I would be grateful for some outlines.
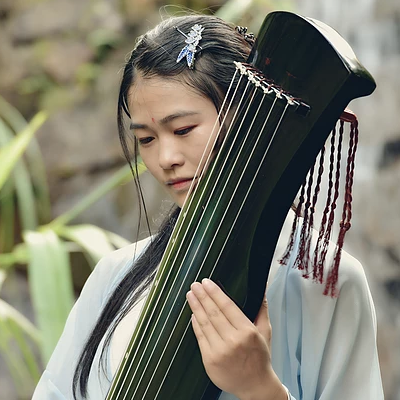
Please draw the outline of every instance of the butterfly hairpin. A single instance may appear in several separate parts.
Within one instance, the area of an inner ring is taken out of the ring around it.
[[[194,66],[195,56],[198,47],[202,49],[199,43],[202,38],[202,31],[205,29],[200,25],[196,23],[191,29],[188,35],[181,31],[179,28],[175,27],[177,31],[183,35],[186,39],[185,41],[186,45],[180,52],[177,58],[176,62],[179,63],[182,59],[186,57],[187,64],[190,69],[193,69]]]

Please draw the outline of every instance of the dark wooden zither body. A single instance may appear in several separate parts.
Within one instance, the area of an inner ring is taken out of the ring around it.
[[[288,93],[302,100],[310,109],[306,116],[290,107],[280,123],[286,100],[278,100],[265,125],[266,118],[274,101],[272,96],[264,98],[260,89],[252,99],[250,91],[227,137],[227,146],[221,147],[221,157],[215,160],[216,168],[209,168],[210,181],[203,179],[191,202],[184,207],[166,252],[171,256],[164,258],[127,354],[117,373],[107,399],[192,400],[218,398],[219,392],[210,382],[202,365],[200,353],[189,321],[191,312],[185,301],[185,295],[193,281],[208,277],[219,283],[252,320],[256,316],[261,303],[272,257],[284,219],[301,184],[333,126],[351,99],[369,94],[376,88],[373,79],[358,62],[345,41],[335,32],[321,23],[284,12],[276,12],[268,15],[261,29],[249,62]],[[231,150],[229,144],[235,142]]]

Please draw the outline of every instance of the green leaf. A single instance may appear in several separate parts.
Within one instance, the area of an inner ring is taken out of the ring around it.
[[[121,236],[109,231],[106,231],[108,237],[111,243],[117,248],[121,248],[129,245],[133,243],[129,241],[122,237]]]
[[[39,366],[35,356],[32,349],[30,345],[26,339],[24,330],[13,320],[10,320],[9,323],[10,331],[12,335],[13,339],[16,343],[21,354],[22,361],[28,372],[30,377],[32,378],[32,382],[37,382],[40,378],[41,374]]]
[[[74,226],[64,226],[58,230],[59,235],[80,245],[90,256],[93,266],[105,255],[115,250],[110,241],[106,231],[94,225],[78,225]]]
[[[41,351],[44,364],[48,361],[53,350],[63,330],[68,314],[72,307],[74,299],[68,252],[63,243],[53,231],[47,228],[40,232],[28,231],[24,233],[24,239],[28,246],[30,255],[30,259],[28,267],[29,283],[31,296],[37,322],[43,339]]]
[[[0,254],[0,270],[6,270],[11,267],[15,264],[27,264],[29,260],[29,256],[27,248],[24,243],[20,243],[15,245],[13,249],[12,253]]]
[[[50,228],[56,231],[61,227],[67,224],[92,205],[117,186],[128,183],[133,179],[129,165],[126,165],[119,170],[112,176],[100,185],[88,195],[83,198],[79,203],[75,205],[72,209],[53,220],[48,226]],[[138,164],[138,174],[143,173],[146,169],[145,165],[140,161]]]
[[[7,181],[0,195],[0,255],[7,252],[11,251],[14,244],[14,227],[15,213],[13,190],[14,186],[12,181]]]
[[[18,263],[18,260],[16,254],[12,253],[7,253],[3,254],[0,254],[0,271],[4,271],[10,268],[14,265]]]
[[[39,334],[37,330],[30,321],[25,318],[21,313],[4,301],[0,299],[0,350],[9,370],[20,398],[26,398],[32,391],[35,383],[39,378],[41,369],[35,356],[32,344],[38,345],[39,341]]]
[[[0,320],[5,321],[12,321],[31,339],[38,344],[40,343],[40,335],[38,329],[22,314],[8,303],[1,299],[0,300]]]
[[[0,350],[5,362],[7,369],[10,373],[16,389],[20,398],[22,394],[20,391],[24,381],[24,378],[27,374],[27,372],[24,364],[19,361],[12,346],[11,347],[12,335],[8,323],[0,319]]]
[[[45,113],[41,112],[35,116],[25,129],[18,134],[9,144],[4,147],[0,149],[0,190],[9,177],[11,172],[25,150],[34,134],[39,128],[43,124],[47,117]]]
[[[26,159],[35,191],[35,196],[37,200],[37,209],[40,221],[45,222],[49,221],[51,217],[51,209],[49,192],[46,173],[42,155],[38,142],[34,136],[26,150]],[[0,115],[11,129],[14,133],[19,132],[26,128],[27,122],[20,112],[6,101],[0,95]]]
[[[7,276],[6,272],[0,269],[0,292],[2,287],[2,286]]]
[[[23,230],[32,230],[36,228],[38,224],[36,208],[33,187],[29,173],[21,154],[20,158],[16,164],[13,172],[12,173],[15,190],[17,195],[20,220],[21,221]],[[12,131],[11,131],[0,118],[0,146],[5,146],[13,140],[14,136]]]

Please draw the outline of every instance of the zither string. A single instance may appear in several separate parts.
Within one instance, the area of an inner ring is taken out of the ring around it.
[[[264,122],[264,124],[261,130],[261,131],[264,129],[265,125],[269,118],[270,113],[267,118]],[[279,124],[275,131],[271,140],[273,140],[273,138],[275,135],[275,134],[279,127],[281,121],[279,121]],[[261,104],[260,104],[253,121],[254,123],[254,119],[256,118],[260,108],[261,108]],[[245,172],[245,170],[243,170],[242,175],[240,178],[240,181],[243,176]],[[217,229],[217,233],[222,223],[223,221],[222,221]],[[275,104],[276,100],[275,98],[275,101],[271,109],[272,110]],[[286,111],[286,108],[285,110],[281,118],[283,118],[283,116]],[[251,126],[250,127],[248,133],[250,132]],[[253,184],[255,178],[254,177],[252,184]],[[225,182],[225,188],[227,183],[228,182]],[[248,162],[245,168],[246,169],[248,164]],[[247,192],[246,199],[248,195],[248,193]],[[206,228],[207,229],[209,225],[209,223]],[[215,235],[213,239],[214,240],[216,235]],[[243,205],[243,203],[241,207],[242,209]],[[204,234],[203,236],[202,240],[204,238]],[[168,341],[166,345],[167,347],[168,343]],[[224,248],[226,243],[225,241]],[[224,216],[221,218],[224,218],[225,214]],[[203,264],[204,266],[204,262],[203,260]],[[157,364],[156,369],[158,365],[159,364]],[[155,373],[154,371],[153,375],[154,377],[154,373]],[[248,135],[247,133],[246,138]],[[182,289],[182,285],[181,288],[179,289]],[[262,102],[264,99],[263,97],[263,99]],[[244,143],[242,146],[243,147]],[[227,210],[225,213],[226,214]],[[210,220],[212,217],[211,215],[211,217]],[[206,255],[207,256],[208,252]],[[182,309],[181,312],[183,311]],[[179,319],[180,315],[178,318]],[[253,123],[251,124],[253,125]],[[265,95],[264,96],[265,98]],[[258,143],[258,140],[257,141]],[[229,177],[228,178],[229,180]],[[219,200],[218,201],[219,203]],[[229,205],[228,206],[229,208]],[[150,356],[151,358],[151,355]],[[162,358],[162,355],[161,356]]]
[[[238,111],[242,102],[245,97],[246,92],[248,87],[249,87],[249,81],[246,86],[246,88],[242,96],[238,107],[235,111],[235,114],[233,118],[229,127],[227,136],[224,139],[223,143],[221,147],[223,147],[224,146],[226,142],[226,138],[231,130]],[[142,357],[148,346],[148,343],[143,351]],[[196,205],[197,209],[201,206],[200,205],[201,201]],[[205,194],[204,190],[201,195],[204,199]],[[168,272],[167,278],[173,272],[169,271]],[[229,110],[231,106],[234,98],[232,98],[232,100],[229,106]],[[157,324],[160,318],[160,315],[155,323]],[[167,295],[167,299],[170,294],[171,290],[171,289]],[[151,334],[152,335],[154,331],[153,331],[149,333],[151,338]],[[186,213],[184,213],[183,217],[185,218],[186,217]],[[214,146],[218,138],[218,136],[215,140]],[[142,374],[144,373],[145,369],[145,367],[142,372]],[[193,240],[193,236],[191,236],[191,240]],[[234,96],[236,95],[237,89],[236,90]],[[173,262],[176,262],[176,256],[175,259]],[[204,175],[204,168],[202,172]],[[185,237],[187,234],[187,232],[185,232]],[[183,244],[184,239],[183,237],[182,242]],[[136,371],[133,373],[135,374],[138,372]],[[209,156],[210,158],[211,156],[211,152]],[[191,197],[190,201],[193,201]],[[155,282],[156,286],[158,282]],[[129,384],[130,387],[132,381]],[[176,277],[174,281],[175,283],[176,279]],[[139,362],[139,364],[141,360],[140,358]],[[213,165],[212,169],[215,166]],[[221,126],[220,131],[222,127],[223,126]],[[165,283],[164,281],[164,285],[165,287]],[[165,326],[164,324],[163,329]],[[220,154],[219,152],[218,155]]]
[[[232,199],[230,203],[229,203],[225,212],[221,219],[219,226],[217,228],[212,241],[213,242],[218,233],[219,230],[224,221],[224,218],[230,205],[232,201]],[[202,268],[204,264],[204,260],[203,259],[203,263],[200,267],[199,272],[196,277],[195,280],[197,280],[200,274]],[[179,344],[173,357],[171,361],[171,363],[172,363],[179,348],[180,344]],[[247,165],[243,171],[242,170],[242,175],[239,179],[239,183],[241,181],[242,177],[246,170]],[[178,321],[184,309],[186,302],[185,302],[179,316],[178,317],[177,319]],[[228,178],[225,182],[225,185],[222,191],[224,190],[227,184],[229,177]],[[259,107],[260,109],[263,101],[264,101],[265,95],[264,94],[264,98],[261,101]],[[201,243],[206,235],[203,235],[200,242],[201,245]],[[176,327],[176,323],[172,331],[171,335],[172,335]],[[207,230],[209,228],[209,224],[208,223],[205,229]],[[168,346],[169,340],[165,346],[165,348]],[[160,362],[164,353],[160,356]],[[206,258],[208,254],[208,252],[207,252],[204,258]],[[220,201],[220,197],[217,202],[217,205]],[[211,220],[214,213],[214,211],[210,218]],[[236,194],[236,189],[235,190],[235,191],[232,197],[234,197],[235,192]],[[263,127],[262,129],[264,129],[265,123]],[[225,247],[226,241],[225,243],[223,248]],[[156,367],[157,368],[159,363],[158,363]],[[155,371],[154,372],[152,378],[153,378]],[[237,188],[239,186],[238,184],[236,188]],[[181,288],[182,290],[182,284],[181,286],[180,290]],[[274,107],[272,106],[271,110]],[[246,138],[248,135],[247,133]],[[190,265],[189,268],[187,269],[190,269]],[[267,119],[269,118],[268,116]],[[243,147],[244,143],[242,146]]]
[[[256,115],[257,115],[259,110],[257,110],[257,114]],[[247,112],[248,110],[246,111],[246,115],[247,115]],[[243,177],[244,171],[242,175]],[[259,106],[259,109],[261,105]],[[253,119],[253,122],[254,122],[254,119]],[[254,98],[254,95],[253,95]],[[247,199],[247,196],[246,196]],[[150,357],[151,357],[151,354]],[[256,118],[254,117],[254,118]],[[266,125],[264,124],[264,125]],[[265,95],[264,95],[265,96]],[[276,100],[276,99],[275,99]],[[274,104],[275,104],[275,103]],[[240,128],[239,128],[240,129]]]
[[[263,130],[266,122],[266,121],[264,123]],[[259,108],[260,110],[261,105],[260,104]],[[257,114],[256,114],[257,116],[259,109],[258,111],[257,109]],[[243,171],[242,175],[242,177],[244,173]],[[253,123],[255,118],[254,116]],[[247,111],[248,111],[247,109],[246,113],[247,115]],[[275,132],[276,132],[278,128],[277,128]],[[254,98],[254,93],[253,96]],[[264,94],[264,96],[265,96],[265,95]],[[276,100],[276,99],[275,98],[275,100]],[[274,102],[274,104],[275,104],[275,103]],[[268,117],[269,119],[269,116]],[[279,126],[278,125],[278,127],[279,127]],[[251,129],[251,128],[250,127],[250,129]],[[247,199],[247,196],[246,197]],[[243,206],[243,205],[242,204],[242,206]],[[225,243],[226,243],[226,242],[225,241]],[[150,356],[151,358],[151,355]]]
[[[235,96],[236,96],[237,90],[243,76],[241,76],[238,83],[229,105],[228,109],[224,117],[218,132],[214,140],[213,146],[215,146],[219,136],[227,115],[230,109]],[[229,94],[232,88],[233,83],[237,73],[237,70],[236,70],[229,87],[216,121],[212,130],[213,133],[217,124],[220,119],[221,115]],[[180,233],[181,228],[186,217],[186,212],[181,219],[181,223],[176,225],[173,231],[172,238],[177,230],[176,236]],[[200,166],[204,158],[210,143],[213,135],[210,135],[209,141],[207,142],[206,147],[203,154],[198,167],[196,171],[195,175],[196,177],[200,169]],[[106,397],[110,400],[115,394],[115,389],[117,385],[113,385],[113,388]],[[172,246],[169,246],[169,251],[164,260],[165,260],[163,264],[165,266],[170,257],[172,250]],[[198,180],[202,178],[204,174],[204,169],[203,169]],[[210,151],[206,163],[208,163],[211,156],[211,152]],[[143,338],[138,338],[141,340],[137,344],[137,348],[138,348]],[[130,353],[131,349],[127,349],[126,353]],[[222,147],[225,143],[225,137],[221,146]],[[156,281],[153,287],[157,286],[158,282]],[[121,378],[118,376],[116,384]],[[192,198],[190,198],[189,206],[191,204]],[[151,297],[150,295],[148,302],[150,301]],[[232,122],[229,128],[230,129],[232,125]],[[247,90],[248,85],[247,83],[246,90]],[[195,191],[198,190],[196,186]],[[192,182],[191,188],[194,183]],[[139,329],[140,325],[136,328]],[[120,392],[116,395],[119,396]],[[126,378],[126,374],[124,380],[124,382]]]
[[[223,245],[215,264],[219,261],[221,255],[231,234],[240,213],[245,203],[256,178],[267,153],[278,130],[289,105],[287,104],[280,118],[280,119],[262,159],[248,190],[235,219],[231,226],[230,230]],[[157,398],[167,374],[173,362],[188,328],[190,325],[190,321],[187,326],[180,342],[179,343],[171,360],[167,371],[156,395],[156,399]],[[227,207],[219,225],[216,230],[214,235],[213,240],[214,241],[216,237],[231,204],[233,200],[234,196],[233,195]],[[270,112],[265,121],[261,130],[262,132],[268,120],[272,110],[275,105],[277,98],[276,98],[271,108]],[[241,181],[249,164],[250,156],[242,173],[239,179],[239,183]],[[196,279],[197,280],[200,274],[201,270],[204,265],[204,260],[207,256],[208,252],[207,252],[199,269]],[[179,317],[177,319],[178,321],[185,307],[187,302],[183,304]],[[157,368],[160,362],[165,351],[164,350],[156,367]],[[215,269],[215,265],[209,277],[211,279]],[[177,322],[173,329],[170,337],[171,337],[177,325]],[[154,370],[151,380],[153,379],[155,372]],[[165,346],[165,349],[169,342],[169,340]],[[201,240],[206,236],[205,233]],[[239,186],[236,186],[235,193],[237,188]],[[254,147],[255,149],[257,142]],[[218,203],[220,200],[218,198]],[[257,143],[259,139],[258,137]],[[149,386],[151,382],[150,380]]]
[[[212,190],[212,192],[208,199],[208,200],[204,207],[207,208],[207,205],[208,206],[213,193],[214,193],[214,189],[218,184],[218,183],[221,179],[221,171],[216,180],[215,185]],[[246,111],[246,116],[253,101],[254,97],[257,92],[256,88],[255,88]],[[190,267],[189,267],[184,277],[180,287],[179,290],[180,291],[184,289],[183,285],[185,284],[185,280],[187,277]],[[149,379],[152,380],[160,362],[164,353],[165,352],[163,352],[160,357],[159,361],[156,366],[153,372],[153,376]],[[233,169],[232,168],[229,175],[227,180],[225,180],[224,185],[222,191],[224,191],[228,182],[229,178],[232,174],[233,173]],[[243,125],[243,119],[242,122],[238,130],[238,132],[232,145],[229,151],[231,152],[237,137],[242,125]],[[190,242],[188,247],[189,247],[193,240],[193,238],[198,230],[200,225],[200,223],[199,223],[196,228],[191,238],[191,242]],[[214,209],[212,214],[205,229],[206,231],[210,225],[210,221],[216,211],[216,209]],[[149,362],[150,362],[152,356],[158,342],[158,340],[151,354],[150,354],[148,363]],[[224,161],[224,165],[221,168],[221,170],[222,171],[226,163],[229,156],[227,156]],[[168,346],[171,336],[169,336],[169,338],[166,343],[165,348]],[[183,261],[187,257],[188,249],[183,257]],[[166,318],[166,320],[167,321],[172,311],[172,308]],[[256,118],[254,116],[254,118],[251,125],[249,129],[250,130]],[[257,112],[258,114],[258,110],[261,108],[262,102],[261,100]],[[183,311],[183,307],[178,317],[178,319],[179,319]],[[204,234],[201,238],[200,243],[204,240]],[[196,252],[193,256],[193,260],[196,257],[197,251]],[[167,323],[165,322],[162,328],[163,329],[165,328],[166,324]],[[176,326],[176,324],[175,324],[172,330],[173,333]],[[244,143],[243,143],[240,150],[241,151],[244,145]],[[220,201],[220,197],[217,202],[217,205]],[[249,137],[247,133],[246,138]],[[175,279],[174,283],[176,281],[176,277]],[[146,390],[145,395],[147,392]]]

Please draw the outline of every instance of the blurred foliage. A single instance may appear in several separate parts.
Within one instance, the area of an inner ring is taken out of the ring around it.
[[[96,56],[96,63],[91,63],[93,66],[96,65],[104,60],[112,49],[116,48],[121,41],[121,36],[109,30],[103,29],[97,29],[89,34],[87,38],[88,44],[94,49]]]
[[[277,10],[295,12],[295,0],[231,0],[226,2],[224,6],[219,9],[215,14],[223,19],[240,25],[247,25],[249,29],[256,35],[265,17],[269,12]]]
[[[99,75],[101,67],[99,65],[92,63],[83,63],[79,68],[77,72],[76,77],[78,84],[83,85],[85,85],[90,84],[96,80]]]
[[[68,226],[72,220],[111,190],[132,180],[130,168],[126,165],[84,198],[70,210],[52,221],[48,191],[43,165],[43,161],[34,136],[47,117],[43,112],[37,114],[28,124],[17,111],[0,97],[0,287],[15,267],[22,264],[27,266],[29,285],[37,326],[33,325],[13,307],[0,299],[0,351],[7,365],[20,398],[25,398],[32,390],[40,375],[39,371],[48,360],[61,333],[74,300],[69,252],[80,251],[84,253],[90,265],[94,266],[102,256],[115,249],[128,244],[122,237],[92,225]],[[145,170],[144,164],[139,164],[139,174]],[[40,361],[35,357],[37,352],[41,354]]]
[[[44,92],[50,89],[53,85],[51,80],[45,72],[40,72],[40,73],[27,77],[20,82],[17,88],[22,95],[27,95],[39,92],[40,93]]]

